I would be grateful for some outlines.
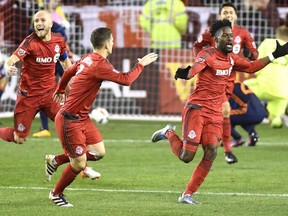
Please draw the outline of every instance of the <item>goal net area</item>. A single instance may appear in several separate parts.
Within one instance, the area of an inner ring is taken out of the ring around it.
[[[194,87],[194,80],[182,81],[173,79],[177,67],[185,67],[194,62],[192,50],[193,43],[210,24],[218,18],[219,7],[224,1],[216,0],[176,0],[158,1],[134,0],[31,0],[1,0],[0,5],[0,48],[3,63],[10,56],[29,32],[32,16],[40,9],[51,10],[54,22],[58,23],[64,27],[68,43],[73,53],[73,60],[77,60],[84,54],[92,51],[90,41],[90,34],[96,28],[105,26],[112,29],[115,42],[113,52],[108,58],[117,70],[127,72],[134,67],[137,60],[149,52],[155,52],[159,54],[159,59],[154,63],[146,67],[138,79],[129,87],[120,85],[107,81],[103,82],[100,93],[94,102],[93,107],[104,107],[110,112],[111,118],[126,119],[180,120],[183,107],[187,98]],[[237,23],[247,28],[250,32],[258,46],[265,38],[274,37],[276,28],[281,25],[287,25],[288,19],[288,2],[272,0],[261,1],[243,0],[234,2],[238,12]],[[19,79],[19,77],[8,77],[8,82],[1,98],[0,111],[0,116],[12,116],[16,99]],[[236,79],[243,80],[250,76],[246,74],[238,74]]]

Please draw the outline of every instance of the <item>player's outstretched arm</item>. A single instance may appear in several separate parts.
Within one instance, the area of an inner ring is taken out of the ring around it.
[[[11,76],[16,75],[17,75],[18,71],[18,69],[15,65],[15,62],[16,64],[19,60],[20,62],[20,60],[17,56],[13,54],[14,55],[12,55],[5,61],[4,68],[7,74]]]
[[[146,66],[150,64],[158,59],[158,54],[154,53],[150,53],[144,56],[145,57],[139,58],[137,59],[139,64],[144,65],[142,66]]]

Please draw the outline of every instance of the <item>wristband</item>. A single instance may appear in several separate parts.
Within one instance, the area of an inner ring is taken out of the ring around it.
[[[270,61],[272,62],[275,58],[271,52],[268,56]]]

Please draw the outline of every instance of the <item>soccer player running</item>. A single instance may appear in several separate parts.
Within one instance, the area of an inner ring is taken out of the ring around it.
[[[236,24],[237,16],[237,12],[236,8],[232,3],[228,2],[222,4],[219,9],[219,20],[226,19],[230,20],[232,26],[233,38],[232,45],[233,43],[233,53],[238,55],[243,56],[243,48],[245,47],[247,51],[250,60],[256,60],[258,57],[258,52],[254,41],[249,32],[243,27]],[[228,164],[232,164],[238,161],[237,157],[232,153],[230,145],[231,126],[230,123],[230,113],[231,109],[229,103],[229,99],[233,91],[234,85],[234,81],[236,77],[236,72],[237,71],[233,70],[230,75],[228,84],[226,88],[226,95],[223,95],[222,112],[224,120],[223,126],[223,130],[222,141],[225,155],[225,159]],[[215,45],[215,41],[214,38],[210,37],[211,33],[208,27],[205,32],[195,42],[193,46],[193,51],[194,59],[201,50],[206,47],[210,47]]]
[[[71,77],[74,76],[73,80],[70,85],[69,94],[64,104],[56,116],[55,121],[55,127],[65,153],[69,156],[70,162],[68,166],[63,171],[61,176],[53,190],[49,193],[49,197],[56,205],[68,207],[73,206],[71,203],[67,202],[63,193],[66,187],[70,185],[81,171],[85,171],[83,174],[90,178],[99,178],[101,175],[90,168],[87,173],[87,160],[99,160],[105,155],[105,149],[103,139],[98,129],[90,119],[88,115],[94,100],[98,94],[101,85],[104,80],[111,81],[123,85],[131,85],[143,71],[144,67],[157,60],[158,55],[154,53],[150,53],[139,59],[135,67],[127,73],[120,72],[113,67],[106,58],[111,54],[114,42],[111,30],[103,27],[94,30],[91,35],[91,41],[93,48],[93,53],[85,55],[65,71],[63,76],[54,95],[54,100],[58,102],[62,101],[66,86]]]
[[[4,67],[8,75],[17,75],[18,70],[15,64],[20,61],[22,62],[21,74],[17,99],[14,111],[14,128],[8,127],[0,128],[0,138],[9,142],[14,142],[18,144],[23,144],[26,140],[30,131],[32,122],[35,116],[40,110],[44,111],[51,120],[54,120],[56,114],[60,108],[60,104],[53,101],[52,96],[56,88],[57,84],[55,80],[55,66],[58,60],[61,60],[65,69],[69,67],[71,64],[66,51],[66,45],[63,37],[59,34],[51,33],[52,21],[51,15],[48,11],[40,10],[34,16],[34,32],[25,38],[18,48],[14,52],[6,61]]]
[[[231,22],[226,19],[215,21],[211,28],[211,34],[214,38],[216,43],[214,47],[208,48],[201,51],[197,56],[196,61],[193,65],[183,69],[179,68],[176,72],[175,79],[190,79],[198,74],[196,88],[189,97],[182,113],[182,134],[183,142],[175,132],[175,126],[169,124],[165,127],[155,132],[152,136],[152,142],[168,139],[173,153],[184,163],[190,163],[193,159],[201,143],[204,154],[200,162],[196,167],[183,193],[178,199],[178,203],[200,204],[191,197],[196,192],[207,176],[217,155],[217,149],[221,138],[223,125],[222,106],[222,97],[225,93],[226,87],[229,81],[229,76],[233,70],[250,73],[254,73],[264,67],[272,61],[277,58],[288,54],[288,43],[282,46],[277,41],[277,47],[274,52],[265,57],[252,62],[240,57],[232,52],[233,46],[233,36]]]

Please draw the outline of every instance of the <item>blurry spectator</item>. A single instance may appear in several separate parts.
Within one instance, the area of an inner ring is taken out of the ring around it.
[[[7,84],[7,80],[6,73],[4,69],[4,64],[1,52],[0,53],[0,100],[1,102],[1,98]],[[1,105],[0,107],[0,112],[1,110]]]
[[[285,111],[288,101],[288,55],[280,58],[276,59],[270,64],[266,67],[255,74],[256,78],[249,79],[244,82],[258,97],[261,100],[267,100],[267,109],[269,113],[269,118],[272,128],[278,128],[282,126],[281,115],[285,113]],[[276,39],[281,44],[288,42],[288,26],[281,26],[277,28],[275,37],[277,39],[268,38],[263,41],[260,45],[258,49],[259,53],[259,58],[266,56],[269,51],[270,50],[276,47]]]
[[[231,135],[234,139],[230,142],[232,147],[236,147],[245,144],[245,139],[236,131],[235,126],[239,125],[248,133],[249,137],[249,141],[247,146],[255,146],[259,138],[259,137],[255,129],[255,125],[260,124],[267,115],[267,111],[261,102],[258,98],[247,86],[242,83],[237,82],[234,86],[233,92],[229,100],[231,108],[231,113],[230,117],[231,123]]]
[[[268,36],[272,37],[275,33],[276,28],[285,22],[280,17],[277,6],[273,0],[244,0],[240,10],[242,11],[241,20],[243,25],[248,27],[249,30],[254,37],[255,41],[257,41],[258,45]]]
[[[48,9],[51,13],[53,22],[55,22],[59,24],[65,28],[65,29],[69,29],[70,27],[70,23],[69,23],[65,14],[63,10],[62,3],[61,5],[61,0],[50,0],[50,1],[48,5]]]
[[[184,3],[180,0],[148,0],[143,7],[142,12],[139,18],[139,23],[142,29],[150,34],[151,40],[151,48],[181,48],[181,35],[185,33],[187,28],[188,16],[187,16]]]

